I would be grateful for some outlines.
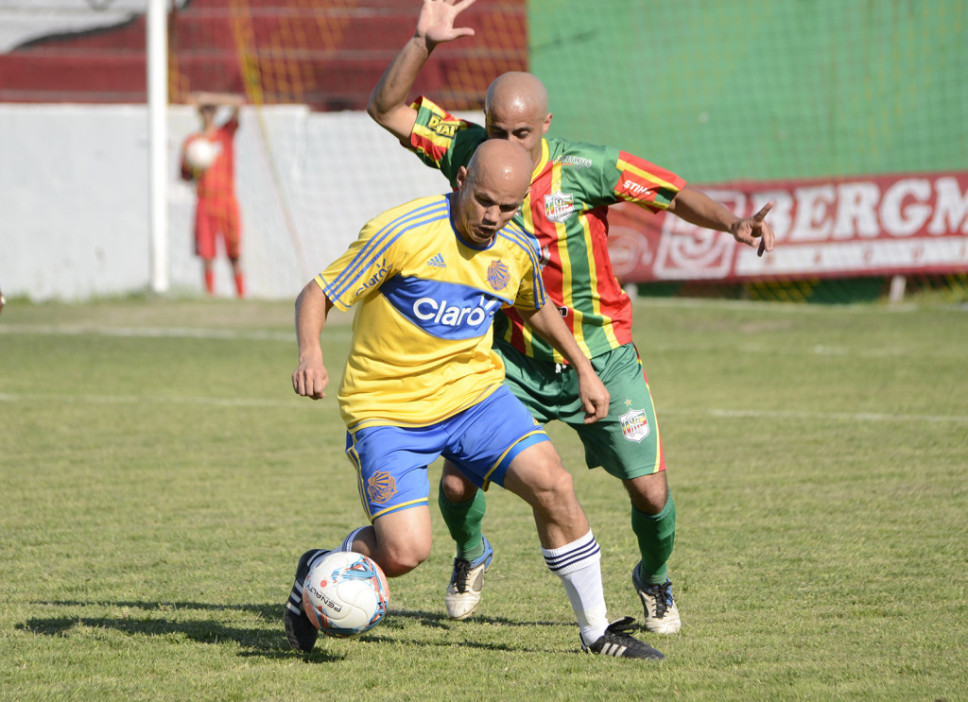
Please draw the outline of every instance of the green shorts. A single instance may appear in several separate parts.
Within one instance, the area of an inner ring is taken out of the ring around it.
[[[631,479],[665,470],[660,436],[651,395],[641,361],[633,344],[627,344],[592,359],[593,367],[610,393],[609,415],[593,424],[584,424],[584,410],[579,398],[577,375],[571,367],[536,361],[503,342],[495,340],[494,348],[505,363],[506,385],[540,423],[561,420],[576,430],[584,446],[586,463],[589,468],[601,466],[609,473],[621,479]]]

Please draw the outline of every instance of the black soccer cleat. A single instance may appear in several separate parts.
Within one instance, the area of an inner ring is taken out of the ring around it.
[[[312,624],[303,609],[302,599],[303,583],[311,568],[311,564],[316,558],[330,552],[325,549],[313,549],[303,554],[299,560],[297,567],[293,586],[285,606],[284,615],[284,625],[287,638],[292,648],[306,653],[311,652],[318,637],[318,631]]]
[[[635,638],[628,633],[633,628],[634,618],[630,617],[625,617],[610,624],[603,635],[591,645],[582,644],[582,650],[589,653],[617,657],[658,660],[664,659],[664,655],[659,651]]]

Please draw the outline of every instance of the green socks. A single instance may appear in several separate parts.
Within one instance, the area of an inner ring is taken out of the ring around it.
[[[464,502],[454,503],[447,500],[442,491],[438,491],[438,503],[442,516],[457,547],[457,556],[472,561],[482,556],[485,550],[482,535],[482,522],[486,506],[485,496],[483,490],[477,490],[474,498]]]
[[[640,511],[633,504],[631,518],[632,528],[637,538],[641,554],[640,577],[649,584],[663,584],[667,579],[667,561],[672,553],[675,536],[676,508],[670,492],[667,503],[658,514],[652,515]]]

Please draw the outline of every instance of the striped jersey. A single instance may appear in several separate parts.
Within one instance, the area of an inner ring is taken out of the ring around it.
[[[549,298],[561,310],[562,316],[584,353],[591,358],[632,341],[632,303],[613,273],[607,249],[607,207],[624,200],[654,211],[665,209],[686,183],[677,175],[619,149],[552,138],[542,139],[542,157],[533,172],[530,192],[513,220],[537,239],[541,248],[542,275]],[[467,164],[476,147],[487,138],[484,127],[456,118],[422,96],[413,105],[418,114],[408,146],[428,165],[439,169],[455,186],[458,167]],[[494,333],[527,355],[542,361],[564,362],[560,354],[523,324],[521,317],[511,310],[496,319]]]
[[[490,245],[482,249],[462,240],[451,222],[452,194],[422,198],[387,211],[367,223],[349,249],[314,279],[335,307],[344,311],[359,301],[354,319],[352,344],[338,396],[341,414],[350,431],[371,425],[424,426],[437,423],[477,403],[499,387],[504,377],[504,366],[492,349],[491,327],[496,313],[506,305],[538,310],[547,302],[538,263],[539,250],[535,241],[512,222],[499,232]]]

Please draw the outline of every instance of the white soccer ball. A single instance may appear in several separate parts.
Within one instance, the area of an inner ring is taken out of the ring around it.
[[[216,160],[220,152],[220,148],[218,144],[202,137],[197,137],[189,142],[185,150],[185,159],[188,165],[194,170],[199,171],[203,171],[210,167]]]
[[[387,579],[379,566],[371,559],[359,553],[336,551],[328,554],[318,561],[307,575],[303,585],[303,608],[311,623],[322,633],[336,637],[348,637],[367,631],[377,625],[386,614],[389,598]]]

